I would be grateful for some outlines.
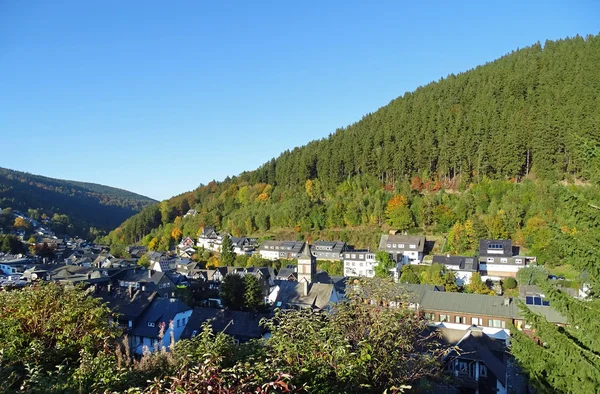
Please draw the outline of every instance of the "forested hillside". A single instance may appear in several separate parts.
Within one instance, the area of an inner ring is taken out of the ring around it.
[[[94,227],[98,229],[109,230],[155,201],[147,197],[124,190],[97,184],[55,179],[7,169],[0,167],[0,208],[10,208],[23,211],[34,210],[40,215],[44,214],[50,218],[55,214],[67,215],[76,233],[85,234],[90,227]]]
[[[600,181],[600,68],[600,36],[589,36],[537,44],[510,53],[495,61],[458,75],[452,75],[402,96],[356,123],[333,133],[329,137],[283,153],[257,169],[220,182],[214,182],[145,210],[124,223],[106,239],[113,243],[143,242],[157,249],[167,249],[183,235],[195,235],[201,226],[214,225],[233,234],[268,236],[293,231],[300,238],[342,238],[360,246],[372,246],[377,233],[391,227],[415,232],[465,234],[472,236],[512,237],[533,248],[538,231],[561,221],[562,201],[573,193],[589,193],[583,189]],[[455,252],[469,251],[472,245],[460,238]],[[198,215],[184,219],[180,217],[189,207],[196,208]],[[568,189],[556,182],[583,184],[582,188]],[[367,239],[352,238],[361,232],[369,235]],[[558,256],[548,253],[548,259],[557,260]],[[539,252],[547,250],[538,243]]]

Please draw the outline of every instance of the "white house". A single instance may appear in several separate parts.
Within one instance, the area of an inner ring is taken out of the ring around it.
[[[375,253],[367,251],[346,250],[342,255],[342,257],[344,264],[344,276],[349,277],[367,277],[371,278],[375,276],[375,267],[378,263],[375,258]],[[396,282],[399,278],[400,271],[402,264],[402,262],[397,262],[395,267],[390,270],[391,274]],[[392,258],[391,254],[389,258]]]
[[[423,260],[425,241],[426,241],[425,236],[413,236],[393,234],[385,234],[381,236],[379,247],[379,250],[383,250],[391,254],[394,260],[403,264],[420,264]]]
[[[485,240],[480,240],[479,247],[479,269],[483,279],[487,279],[498,280],[507,277],[515,277],[518,270],[536,261],[536,258],[531,256],[520,256],[518,247],[513,246],[511,240]]]
[[[221,251],[222,239],[223,239],[222,235],[218,234],[214,226],[207,226],[203,228],[203,229],[198,239],[197,246],[208,250],[220,252]]]
[[[298,258],[303,250],[304,246],[304,242],[296,241],[263,241],[258,250],[261,257],[267,259],[271,260],[284,259],[291,259]]]
[[[192,313],[192,309],[180,300],[173,298],[160,298],[158,297],[153,300],[151,305],[147,308],[143,315],[133,327],[130,335],[132,348],[135,353],[142,354],[146,349],[151,352],[159,349],[164,346],[167,350],[173,342],[178,341]]]
[[[477,257],[465,256],[454,256],[447,254],[449,255],[439,255],[433,257],[433,263],[437,263],[443,265],[447,269],[453,271],[455,275],[457,285],[462,286],[470,283],[471,277],[474,272],[478,272],[479,268],[479,263]]]

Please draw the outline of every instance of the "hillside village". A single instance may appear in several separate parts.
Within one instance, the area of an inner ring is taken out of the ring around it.
[[[107,303],[119,316],[118,322],[128,336],[132,352],[140,354],[198,334],[203,323],[210,320],[215,330],[222,330],[242,343],[269,335],[260,324],[260,318],[269,316],[277,309],[308,309],[325,311],[345,297],[345,288],[357,277],[374,278],[382,256],[386,256],[388,274],[409,296],[409,307],[419,312],[448,342],[464,350],[474,347],[487,350],[453,358],[447,369],[461,384],[487,393],[492,385],[499,392],[508,392],[510,384],[524,381],[511,366],[514,361],[507,352],[510,326],[527,331],[518,300],[556,325],[566,325],[567,319],[556,311],[536,286],[521,282],[513,292],[504,292],[501,283],[516,276],[520,269],[537,265],[535,256],[523,256],[511,240],[479,240],[479,255],[469,256],[440,255],[426,256],[429,252],[426,237],[393,233],[381,235],[378,251],[356,250],[342,241],[316,241],[311,243],[287,240],[258,242],[257,238],[235,237],[205,226],[197,239],[184,237],[173,252],[150,251],[144,246],[132,245],[127,248],[128,258],[116,258],[107,247],[78,239],[60,239],[44,226],[18,212],[14,214],[31,222],[41,240],[55,252],[51,258],[4,254],[0,256],[0,285],[5,290],[27,286],[43,280],[84,286],[91,295]],[[224,307],[220,289],[230,276],[255,278],[260,288],[261,304],[253,309]],[[447,291],[452,289],[445,285],[402,283],[402,272],[417,267],[428,269],[437,266],[446,273],[451,272],[458,290],[466,288],[476,274],[487,290],[484,294]],[[255,256],[264,266],[219,266],[207,268],[205,264],[193,261],[192,256],[204,250],[222,258],[224,244],[236,255]],[[317,261],[337,261],[343,264],[343,275],[335,276],[317,268]],[[586,298],[585,290],[567,289],[574,298]],[[147,260],[147,267],[138,265],[142,259]],[[501,355],[492,360],[490,354]]]

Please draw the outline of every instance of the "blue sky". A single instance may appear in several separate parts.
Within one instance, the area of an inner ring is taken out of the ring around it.
[[[253,169],[283,151],[329,134],[378,109],[397,96],[452,73],[464,71],[535,42],[600,32],[600,4],[596,1],[485,2],[318,1],[67,1],[37,1],[1,0],[0,9],[0,166],[47,176],[100,183],[163,199],[195,188],[201,183]]]

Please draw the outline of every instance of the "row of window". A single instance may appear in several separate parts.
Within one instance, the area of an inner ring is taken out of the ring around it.
[[[369,259],[374,260],[374,254],[368,253],[370,254],[354,254],[346,253],[345,256],[346,259],[357,259],[357,258],[361,260]]]
[[[495,262],[495,258],[493,257],[487,257],[487,263],[493,263]],[[508,263],[508,259],[506,258],[500,258],[500,262],[503,263]],[[522,264],[522,259],[515,259],[515,264]]]
[[[396,248],[403,249],[405,248],[405,244],[399,244],[391,243],[393,244],[388,243],[387,246],[387,248]],[[410,244],[409,247],[411,249],[416,249],[417,246],[413,244]]]
[[[484,319],[482,318],[472,317],[469,322],[468,317],[455,315],[453,322],[450,314],[439,314],[439,318],[437,321],[442,322],[454,323],[459,324],[469,324],[479,326],[484,326]],[[487,327],[498,328],[506,328],[506,324],[504,320],[498,319],[488,319]],[[425,319],[432,321],[436,321],[436,315],[435,313],[425,313]]]

